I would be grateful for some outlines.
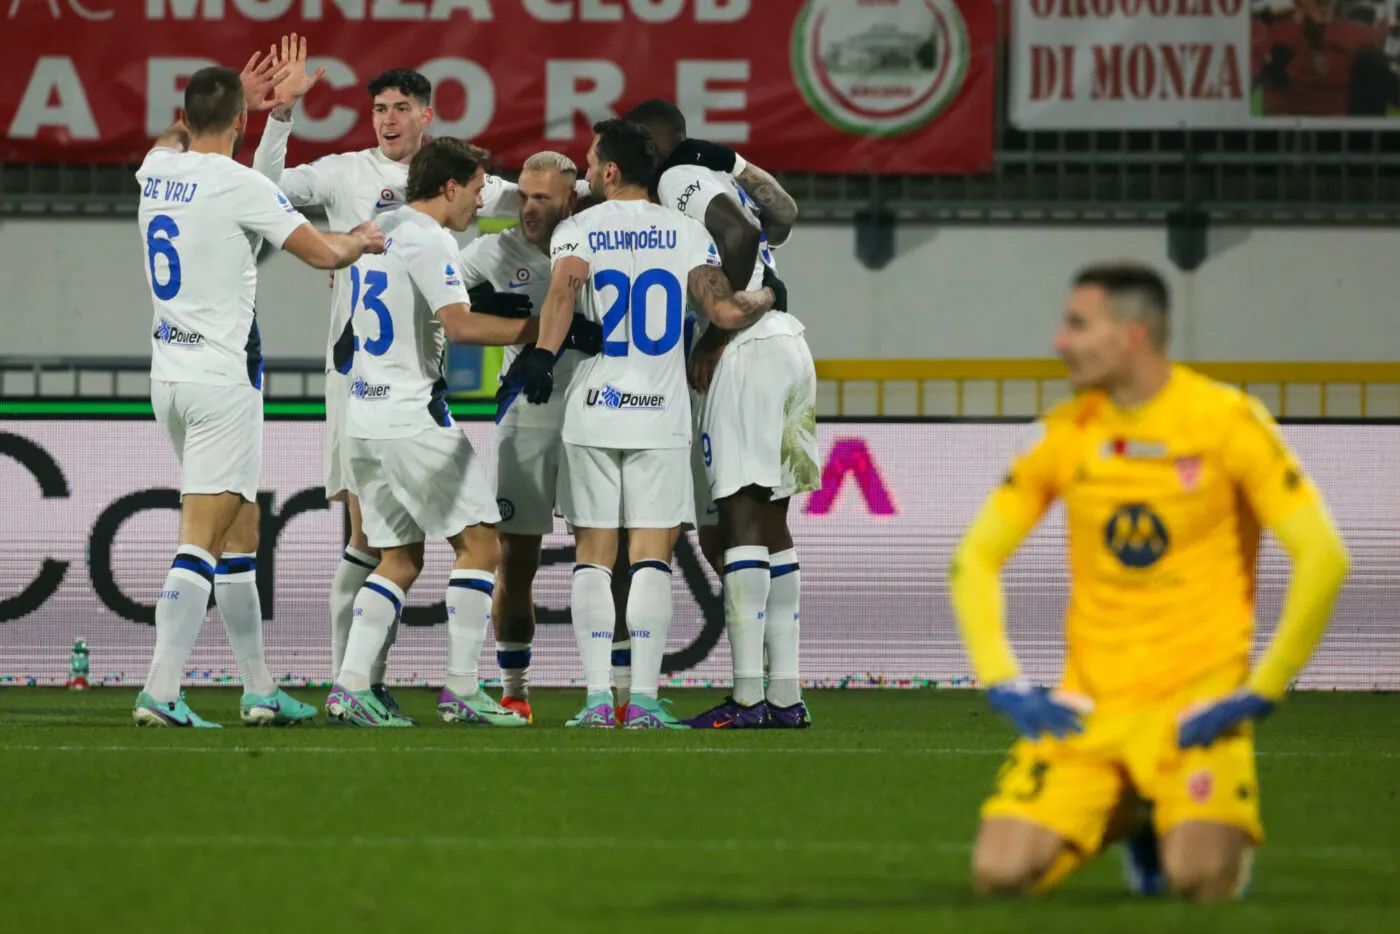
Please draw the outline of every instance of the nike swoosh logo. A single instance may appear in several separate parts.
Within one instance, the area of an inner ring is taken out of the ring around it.
[[[731,719],[729,720],[725,720],[721,722],[717,722],[713,724],[713,728],[717,729],[725,727],[731,724],[734,721]]]
[[[389,207],[395,206],[396,202],[391,201],[387,202],[383,201],[378,201],[375,206],[376,209],[383,209]]]
[[[525,287],[532,284],[529,280],[525,282],[512,282],[508,284],[508,288],[515,289]]]

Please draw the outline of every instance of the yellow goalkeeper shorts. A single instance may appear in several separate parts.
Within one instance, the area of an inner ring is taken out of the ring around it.
[[[1024,738],[1015,743],[997,776],[995,790],[982,807],[981,818],[1012,817],[1047,827],[1087,856],[1096,853],[1104,842],[1104,833],[1117,806],[1131,791],[1154,804],[1154,827],[1160,836],[1185,821],[1204,821],[1237,827],[1249,835],[1257,847],[1263,839],[1251,725],[1222,736],[1209,748],[1180,749],[1177,742],[1179,716],[1194,704],[1225,695],[1239,686],[1233,674],[1228,683],[1212,678],[1161,702],[1137,708],[1087,715],[1084,732],[1063,741],[1048,737],[1033,741]]]

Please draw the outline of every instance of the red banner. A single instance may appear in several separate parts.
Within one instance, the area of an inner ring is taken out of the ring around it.
[[[820,172],[961,173],[991,170],[996,5],[986,0],[6,0],[0,12],[0,118],[5,162],[139,162],[151,139],[174,119],[187,75],[209,63],[241,67],[252,52],[293,31],[309,36],[311,67],[327,66],[327,75],[297,110],[295,160],[374,145],[365,83],[392,67],[414,67],[435,84],[435,134],[466,137],[492,150],[506,169],[546,147],[582,157],[592,120],[617,114],[646,97],[669,96],[688,114],[691,135],[730,143],[765,169]],[[248,145],[255,143],[264,118],[255,115]]]

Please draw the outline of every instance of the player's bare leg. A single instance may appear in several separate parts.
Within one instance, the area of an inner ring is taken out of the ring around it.
[[[697,536],[702,555],[718,577],[722,580],[723,576],[723,555],[725,542],[720,524],[699,526],[697,530]]]
[[[157,603],[155,614],[156,644],[146,682],[133,710],[133,718],[139,726],[218,727],[194,714],[183,701],[180,685],[188,657],[194,646],[206,614],[209,596],[214,587],[217,556],[245,501],[238,494],[229,492],[214,494],[188,494],[182,498],[179,543]]]
[[[1081,864],[1083,859],[1072,846],[1052,830],[1030,821],[1006,817],[992,817],[982,822],[974,848],[972,864],[975,889],[982,894],[1032,894],[1048,890]]]
[[[617,551],[613,566],[611,587],[614,607],[613,641],[611,658],[613,677],[616,692],[615,705],[617,719],[621,722],[630,701],[632,678],[631,642],[629,636],[626,616],[631,577],[630,573],[629,542],[626,530],[619,530]]]
[[[1172,893],[1195,901],[1216,901],[1234,898],[1242,893],[1248,882],[1252,853],[1251,839],[1246,832],[1236,827],[1219,823],[1200,821],[1188,821],[1177,825],[1164,835],[1161,846],[1163,868]]]
[[[292,725],[308,721],[315,716],[316,708],[297,700],[278,687],[267,665],[263,639],[261,606],[256,577],[256,560],[259,542],[260,508],[256,503],[243,502],[225,536],[216,570],[215,596],[219,612],[244,685],[239,712],[244,723],[251,726]]]
[[[378,565],[356,595],[353,606],[353,622],[339,675],[326,701],[327,716],[357,726],[384,727],[414,726],[413,722],[390,711],[371,689],[371,672],[389,631],[400,618],[407,592],[421,572],[423,564],[423,542],[382,549]]]
[[[500,561],[492,607],[498,665],[502,673],[502,706],[519,714],[529,722],[534,722],[529,703],[528,681],[533,639],[536,626],[533,584],[540,563],[542,536],[507,533],[499,534]]]
[[[449,650],[446,682],[437,704],[438,715],[446,722],[478,725],[515,727],[528,725],[526,718],[499,705],[480,688],[479,663],[488,630],[501,551],[495,526],[477,523],[448,539],[456,555],[446,594],[448,618]]]
[[[721,540],[726,544],[720,565],[723,584],[726,626],[733,667],[734,687],[731,696],[715,707],[686,721],[691,727],[702,729],[746,729],[767,727],[769,712],[764,699],[764,631],[770,587],[770,554],[764,512],[771,495],[767,489],[751,486],[716,501],[720,517]]]

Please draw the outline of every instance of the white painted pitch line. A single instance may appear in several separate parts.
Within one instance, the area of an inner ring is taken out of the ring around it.
[[[644,745],[594,746],[410,745],[378,746],[310,746],[288,745],[249,746],[194,746],[118,744],[86,745],[0,744],[0,751],[25,752],[129,752],[207,754],[303,754],[322,755],[380,753],[406,754],[518,755],[564,754],[619,755],[651,754],[656,755],[752,755],[835,756],[868,754],[891,756],[1005,756],[1008,748],[908,747],[894,748],[872,747],[723,747],[702,746],[660,747]],[[1357,758],[1362,759],[1400,759],[1400,752],[1381,750],[1316,752],[1264,751],[1255,753],[1260,758],[1305,759]]]
[[[422,849],[559,850],[690,851],[718,852],[899,854],[920,853],[969,854],[972,843],[947,841],[793,840],[779,839],[761,840],[715,839],[708,840],[565,837],[393,836],[328,837],[324,836],[277,837],[250,835],[187,835],[0,834],[0,847],[98,848],[103,847],[193,849]],[[1327,861],[1380,861],[1386,874],[1400,873],[1400,849],[1346,846],[1290,847],[1267,846],[1260,852],[1267,858]]]

